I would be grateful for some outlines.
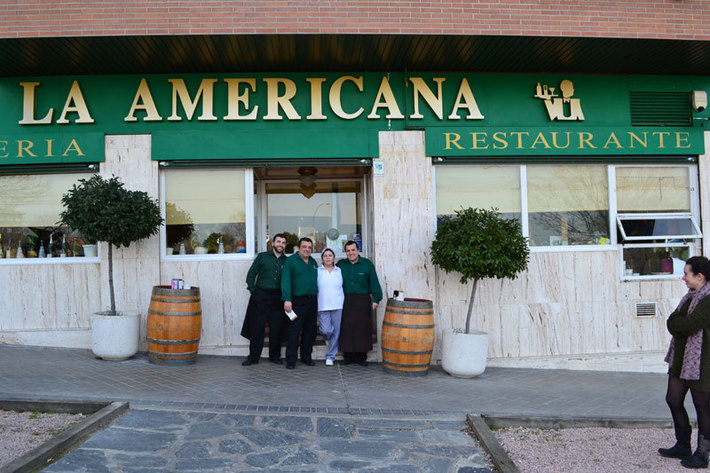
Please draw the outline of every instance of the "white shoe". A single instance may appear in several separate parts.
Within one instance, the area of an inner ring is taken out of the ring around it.
[[[334,361],[330,359],[326,359],[325,364],[327,366],[332,366],[334,365]]]

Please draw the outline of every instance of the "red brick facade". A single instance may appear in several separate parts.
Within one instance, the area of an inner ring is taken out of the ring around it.
[[[1,0],[0,5],[0,38],[70,36],[226,34],[446,34],[552,36],[710,40],[710,0],[441,0],[420,1],[316,0],[193,1],[183,0],[107,1],[33,0],[13,1]]]

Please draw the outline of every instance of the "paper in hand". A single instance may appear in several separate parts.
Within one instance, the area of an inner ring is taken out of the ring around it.
[[[292,321],[296,319],[297,317],[297,315],[293,310],[289,312],[286,312],[287,317]]]

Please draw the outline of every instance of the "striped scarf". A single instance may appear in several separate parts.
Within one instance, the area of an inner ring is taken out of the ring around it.
[[[687,337],[683,358],[680,378],[686,380],[700,380],[700,367],[703,336],[703,329]],[[691,298],[688,314],[691,314],[703,298],[710,294],[710,284],[706,283],[698,290],[689,290],[680,301],[676,311],[680,310]],[[672,366],[675,348],[675,337],[672,337],[669,348],[664,360]]]

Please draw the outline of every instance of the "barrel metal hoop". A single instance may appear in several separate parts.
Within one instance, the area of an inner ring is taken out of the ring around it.
[[[428,325],[421,325],[399,324],[386,321],[383,321],[383,325],[400,328],[426,329],[436,328],[434,324]]]
[[[389,306],[386,308],[386,312],[393,313],[411,315],[433,315],[432,308],[422,309],[401,309],[394,307]]]
[[[172,312],[156,311],[149,309],[147,313],[151,314],[169,316],[194,316],[201,315],[203,311],[195,312]]]
[[[171,303],[193,303],[200,302],[201,300],[199,296],[190,298],[188,299],[184,299],[166,298],[153,296],[151,299],[153,301]]]
[[[167,353],[151,351],[148,351],[149,356],[162,359],[168,359],[174,358],[172,359],[186,358],[193,357],[197,355],[197,351],[188,352],[180,353]]]
[[[147,337],[147,342],[162,345],[182,345],[186,344],[199,343],[200,339],[184,340],[170,340],[156,339]]]
[[[411,355],[425,355],[429,354],[429,355],[433,353],[433,350],[419,351],[404,351],[387,348],[383,346],[382,351],[390,353],[400,354]]]
[[[429,364],[407,364],[395,363],[387,361],[384,361],[383,364],[386,365],[403,368],[424,368],[428,369],[429,368]]]

